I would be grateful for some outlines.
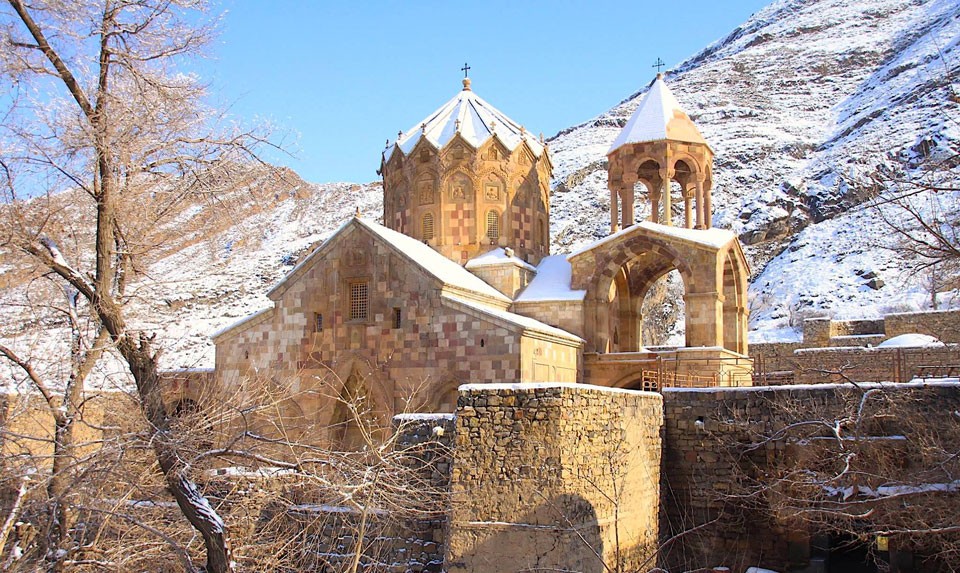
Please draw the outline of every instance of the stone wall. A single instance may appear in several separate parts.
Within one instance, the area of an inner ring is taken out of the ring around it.
[[[738,573],[754,565],[785,572],[790,566],[805,566],[810,557],[810,535],[817,533],[789,523],[787,514],[779,518],[762,496],[744,496],[744,477],[769,481],[786,456],[793,455],[785,440],[762,440],[789,424],[808,419],[832,419],[840,409],[860,402],[864,389],[879,388],[909,412],[950,423],[945,418],[960,405],[960,385],[953,383],[877,384],[859,388],[849,384],[795,387],[721,388],[708,390],[672,389],[663,391],[664,433],[661,529],[662,544],[661,567],[670,570],[689,570],[725,566]],[[907,434],[896,443],[906,443],[905,467],[921,463],[908,453],[922,455],[921,448],[910,443],[914,436]],[[901,427],[883,427],[884,433],[903,434]],[[748,451],[743,444],[761,444]]]
[[[624,570],[639,569],[656,552],[659,499],[660,433],[663,403],[660,395],[569,384],[538,384],[534,385],[462,385],[457,416],[457,434],[451,483],[451,513],[445,567],[448,572],[475,572],[533,570],[571,570],[597,573],[620,562]]]
[[[252,381],[288,387],[294,394],[282,407],[288,431],[315,442],[339,440],[327,429],[343,422],[344,414],[338,411],[337,397],[362,394],[374,424],[388,429],[391,415],[406,410],[408,399],[418,400],[417,411],[451,412],[456,404],[458,386],[464,381],[481,382],[549,380],[576,380],[579,342],[569,337],[534,336],[542,333],[513,322],[496,306],[497,300],[482,303],[450,296],[445,285],[359,224],[349,225],[269,294],[276,305],[215,337],[217,381],[235,389]],[[365,284],[368,298],[366,318],[351,318],[351,285]]]
[[[848,379],[858,382],[905,382],[917,377],[960,376],[960,345],[952,344],[941,347],[841,348],[823,348],[801,349],[794,353],[794,382],[804,384],[810,384],[830,382],[842,382]]]
[[[889,314],[884,317],[885,329],[885,334],[889,337],[910,333],[918,333],[931,335],[947,343],[960,343],[960,310],[945,310],[943,311],[935,311]]]

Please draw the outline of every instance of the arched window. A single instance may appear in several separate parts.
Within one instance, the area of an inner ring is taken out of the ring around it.
[[[434,238],[434,218],[432,213],[426,213],[422,219],[422,223],[421,227],[422,235],[423,240],[430,240]]]
[[[499,239],[500,233],[500,218],[498,213],[494,210],[487,211],[486,222],[486,226],[487,230],[486,234],[488,238],[494,240]]]

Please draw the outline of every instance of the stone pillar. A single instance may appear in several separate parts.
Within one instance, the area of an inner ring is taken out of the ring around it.
[[[694,293],[689,292],[684,296],[686,320],[686,347],[722,347],[724,343],[723,317],[724,319],[723,304],[724,298],[721,293],[715,291]]]
[[[704,228],[709,230],[712,226],[712,192],[708,187],[704,192],[705,199],[704,204]]]
[[[670,190],[671,177],[669,171],[665,169],[660,170],[661,183],[664,211],[664,218],[663,225],[672,226],[672,202]]]
[[[610,210],[611,234],[616,232],[620,229],[618,215],[618,204],[619,200],[618,191],[616,183],[611,181],[607,184],[610,190]]]
[[[686,228],[693,228],[694,224],[692,211],[693,191],[685,188],[684,193],[684,199],[685,219],[684,223]]]
[[[696,223],[695,228],[700,229],[704,229],[704,179],[702,176],[698,176],[696,182],[695,200],[696,202]]]
[[[634,208],[635,198],[633,192],[632,186],[629,187],[624,183],[622,196],[623,200],[621,209],[622,215],[622,228],[626,228],[633,225],[635,221],[634,216]]]
[[[623,202],[622,209],[622,228],[626,228],[635,224],[635,205],[636,201],[635,192],[635,185],[638,179],[635,174],[631,175],[627,174],[622,180],[621,185],[621,195]]]
[[[595,306],[596,330],[594,334],[596,342],[596,352],[605,353],[609,352],[609,338],[610,334],[609,321],[609,302],[606,298],[605,292],[603,295],[599,294],[593,302]]]

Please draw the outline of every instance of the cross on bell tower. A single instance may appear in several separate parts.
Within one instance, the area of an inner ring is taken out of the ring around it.
[[[665,67],[666,64],[658,57],[654,65],[650,66],[657,68],[657,70],[658,76],[661,72],[661,68]]]

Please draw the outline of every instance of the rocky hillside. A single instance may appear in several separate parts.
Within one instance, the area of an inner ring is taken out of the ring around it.
[[[929,279],[910,271],[912,261],[892,251],[896,239],[869,204],[877,198],[876,174],[909,173],[936,158],[956,153],[960,139],[957,72],[960,67],[960,9],[955,0],[778,0],[728,35],[667,73],[667,82],[716,152],[714,225],[734,229],[748,246],[754,274],[751,295],[753,340],[789,337],[802,317],[820,313],[860,316],[929,305]],[[312,244],[326,237],[358,209],[370,217],[380,216],[380,184],[308,184],[291,175],[280,179],[251,177],[244,187],[257,193],[237,196],[230,218],[207,228],[203,205],[195,206],[170,223],[171,234],[188,227],[194,230],[171,242],[138,276],[132,321],[139,327],[156,333],[168,349],[163,358],[165,367],[213,366],[213,348],[208,335],[269,303],[264,294]],[[556,170],[551,215],[555,251],[572,250],[606,234],[608,222],[605,151],[642,97],[648,78],[638,78],[638,92],[598,117],[559,133],[549,141]],[[33,309],[22,287],[37,279],[26,269],[15,269],[0,260],[4,272],[0,292],[0,340],[53,359],[65,352],[68,336],[54,314]],[[956,214],[957,196],[942,192],[938,216],[949,223]],[[115,363],[104,367],[107,378],[123,370]],[[951,292],[941,292],[937,303],[951,304]],[[902,214],[892,210],[888,216],[902,221]],[[367,150],[375,164],[378,150]]]
[[[755,339],[791,335],[786,328],[808,314],[869,315],[892,309],[916,308],[930,299],[923,279],[910,272],[912,262],[885,248],[896,246],[893,235],[870,205],[877,191],[875,175],[920,168],[920,159],[955,154],[960,148],[959,78],[960,7],[954,0],[870,0],[783,0],[766,7],[727,36],[667,73],[667,83],[715,150],[714,225],[733,229],[747,246],[753,266],[751,322]],[[601,116],[562,132],[551,140],[556,182],[553,206],[555,244],[572,249],[607,232],[609,207],[604,154],[644,93],[645,88]]]

